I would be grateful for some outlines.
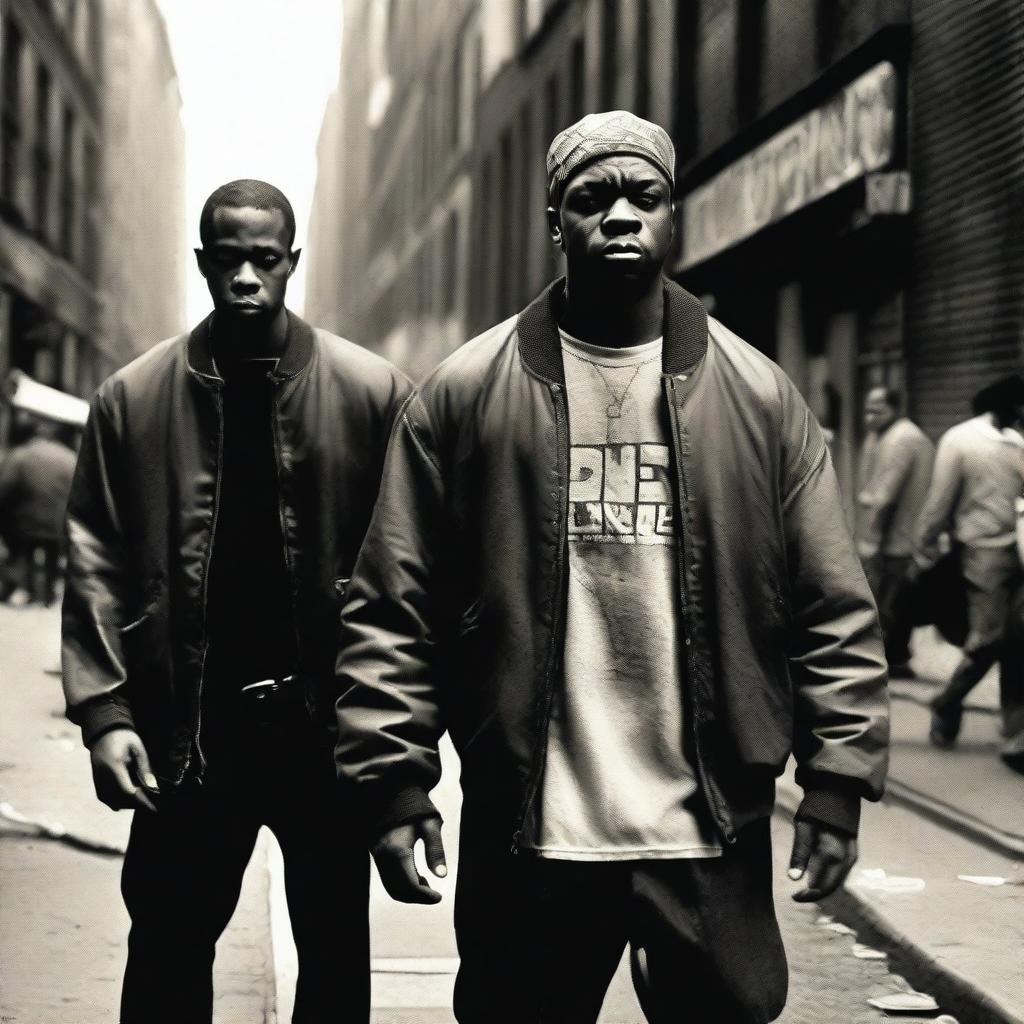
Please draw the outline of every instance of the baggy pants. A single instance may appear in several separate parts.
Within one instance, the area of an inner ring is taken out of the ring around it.
[[[325,729],[317,729],[303,710],[292,710],[272,727],[236,722],[234,739],[210,737],[208,773],[202,785],[188,785],[180,792],[160,794],[158,812],[135,811],[122,877],[122,891],[131,921],[121,1007],[121,1024],[209,1024],[213,1014],[212,968],[217,941],[236,908],[244,872],[261,826],[269,827],[281,845],[286,893],[299,967],[293,1021],[298,1024],[366,1024],[369,1017],[368,852],[338,794],[330,742]]]
[[[933,710],[958,728],[964,700],[1000,656],[1011,596],[1020,578],[1020,562],[1015,546],[984,548],[965,546],[962,555],[962,569],[967,586],[969,633],[963,649],[963,656],[947,684],[932,700]]]
[[[789,971],[773,906],[771,842],[768,820],[748,826],[720,858],[592,863],[545,860],[527,852],[509,853],[508,837],[483,840],[464,821],[454,921],[461,961],[455,992],[455,1015],[461,1024],[593,1024],[627,943],[632,948],[634,985],[649,1023],[657,1024],[751,1024],[775,1020],[785,1004]]]

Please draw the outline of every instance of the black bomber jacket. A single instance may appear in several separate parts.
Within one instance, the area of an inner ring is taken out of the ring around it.
[[[439,779],[438,740],[447,729],[462,760],[463,821],[485,815],[505,827],[515,849],[536,811],[553,690],[558,684],[564,635],[567,559],[568,415],[556,315],[564,284],[556,282],[527,309],[463,346],[436,369],[405,407],[394,431],[378,501],[343,609],[337,756],[339,774],[354,785],[373,833],[435,812],[427,794]],[[723,839],[730,843],[745,824],[772,812],[775,780],[793,752],[804,797],[799,814],[855,835],[861,798],[878,799],[887,767],[888,707],[885,664],[876,609],[848,534],[834,471],[821,429],[794,386],[778,366],[709,317],[693,296],[666,281],[662,391],[669,415],[677,480],[678,568],[685,652],[684,695],[700,784]]]
[[[127,726],[140,732],[158,778],[179,783],[196,751],[202,760],[201,694],[206,646],[206,585],[220,493],[223,416],[220,378],[209,348],[210,317],[188,335],[162,342],[106,380],[93,399],[67,509],[68,571],[63,610],[63,679],[69,717],[80,725],[87,744],[112,727]],[[372,513],[388,438],[411,385],[395,367],[363,348],[308,325],[290,312],[287,349],[271,373],[274,445],[280,485],[280,509],[286,559],[290,572],[299,667],[311,706],[332,707],[339,612],[344,591]]]

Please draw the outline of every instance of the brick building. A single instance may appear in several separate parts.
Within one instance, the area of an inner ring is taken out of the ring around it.
[[[175,72],[162,20],[153,0],[1,0],[0,5],[0,112],[3,116],[0,161],[0,380],[12,369],[22,370],[41,382],[86,397],[103,377],[138,353],[141,339],[149,344],[180,329],[184,310],[186,236],[184,232],[184,142]],[[7,422],[0,422],[0,445],[7,435]]]
[[[832,432],[841,476],[850,487],[862,392],[875,381],[906,387],[911,410],[933,436],[968,413],[970,394],[988,380],[1021,364],[1024,263],[1021,200],[1024,183],[1024,7],[1014,0],[604,0],[348,0],[340,87],[325,127],[313,224],[329,212],[334,219],[307,254],[320,286],[311,297],[309,314],[390,355],[416,375],[464,340],[523,306],[558,269],[545,230],[543,153],[555,132],[587,111],[626,107],[669,128],[679,157],[676,247],[669,271],[727,323],[784,365]]]

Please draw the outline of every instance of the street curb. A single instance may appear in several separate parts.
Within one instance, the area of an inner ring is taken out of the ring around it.
[[[904,975],[917,990],[929,992],[938,1000],[943,1010],[956,1016],[960,1024],[1024,1024],[1024,1019],[1013,1010],[998,1003],[972,982],[947,965],[941,963],[923,947],[919,946],[870,905],[869,901],[852,889],[844,888],[818,902],[826,912],[858,933],[858,940],[884,950],[889,956],[891,968]],[[777,794],[777,808],[792,818],[799,804],[798,796],[780,784]]]
[[[894,779],[889,779],[886,784],[886,795],[893,802],[909,808],[924,817],[942,826],[951,828],[970,840],[1010,859],[1024,859],[1024,836],[999,829],[970,814]]]

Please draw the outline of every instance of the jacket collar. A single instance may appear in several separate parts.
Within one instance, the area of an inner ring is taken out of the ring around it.
[[[565,281],[563,276],[551,284],[518,316],[517,327],[520,353],[524,363],[534,374],[549,382],[565,385],[557,318],[564,295]],[[692,369],[703,357],[708,345],[708,319],[706,311],[699,301],[675,283],[667,279],[664,283],[665,306],[663,344],[663,372],[673,375]]]
[[[271,376],[277,380],[290,379],[298,374],[310,360],[313,349],[313,328],[291,311],[287,309],[288,328],[285,349]],[[210,334],[215,314],[211,313],[192,330],[187,341],[187,358],[189,369],[206,382],[220,386],[224,383],[214,363],[210,341]]]

